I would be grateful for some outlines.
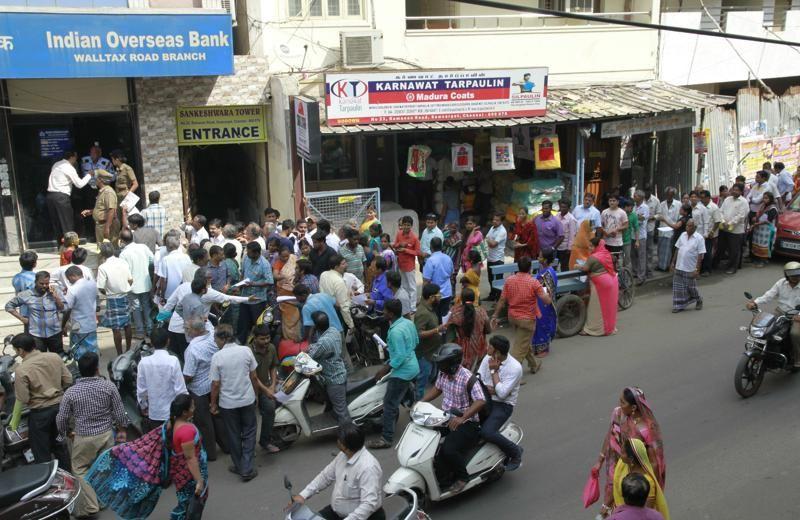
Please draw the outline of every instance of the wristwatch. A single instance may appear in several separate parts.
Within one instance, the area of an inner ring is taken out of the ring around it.
[[[494,375],[498,372],[497,371],[496,369],[492,369],[491,371],[490,369],[490,374],[493,375]]]

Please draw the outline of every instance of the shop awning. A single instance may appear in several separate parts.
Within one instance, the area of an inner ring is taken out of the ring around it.
[[[353,133],[428,130],[454,130],[478,128],[506,127],[528,125],[617,119],[728,105],[735,102],[735,97],[714,95],[691,89],[672,85],[659,81],[630,83],[603,83],[553,87],[548,90],[547,111],[546,116],[504,119],[465,120],[442,122],[397,123],[339,126],[329,126],[321,121],[321,133],[325,135]]]

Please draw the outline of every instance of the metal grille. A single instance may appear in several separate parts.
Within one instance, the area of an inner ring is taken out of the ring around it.
[[[318,219],[324,219],[329,221],[334,232],[353,219],[358,225],[365,219],[367,208],[374,206],[380,219],[380,188],[371,188],[371,189],[349,190],[317,192],[310,192],[306,194],[308,209],[311,215]]]

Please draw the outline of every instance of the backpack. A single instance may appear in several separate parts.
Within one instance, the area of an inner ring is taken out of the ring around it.
[[[485,397],[485,405],[478,413],[479,421],[481,425],[487,420],[491,413],[493,404],[492,397],[483,381],[478,373],[473,373],[468,381],[466,389],[470,405],[474,402],[473,401],[471,393],[476,383],[480,385]]]

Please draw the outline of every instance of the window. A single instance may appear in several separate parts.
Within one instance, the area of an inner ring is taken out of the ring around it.
[[[288,0],[288,7],[289,17],[294,18],[341,18],[345,17],[354,18],[363,18],[364,11],[363,6],[364,0]]]
[[[356,161],[356,150],[357,144],[356,139],[352,134],[332,137],[322,137],[321,148],[322,153],[321,162],[317,164],[305,163],[305,180],[311,187],[306,187],[310,191],[320,191],[319,182],[350,180],[357,178]]]

